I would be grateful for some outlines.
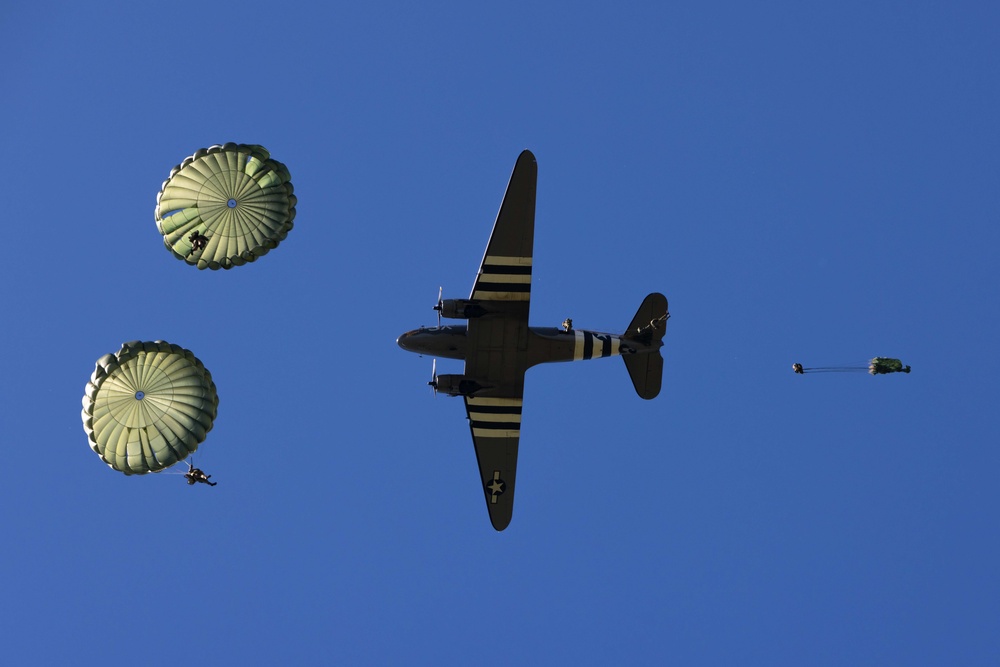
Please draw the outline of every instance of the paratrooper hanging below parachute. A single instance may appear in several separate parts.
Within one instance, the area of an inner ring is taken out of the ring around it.
[[[870,360],[868,366],[861,366],[847,365],[839,366],[805,367],[799,363],[792,364],[793,372],[797,374],[814,373],[845,372],[866,372],[872,375],[888,374],[897,372],[910,373],[911,367],[902,363],[899,359],[882,357],[876,357]]]

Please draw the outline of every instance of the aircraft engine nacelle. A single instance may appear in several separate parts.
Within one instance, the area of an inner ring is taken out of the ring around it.
[[[438,375],[436,378],[436,384],[435,389],[439,392],[452,396],[464,396],[471,395],[485,387],[478,382],[463,375],[452,374],[454,375]]]
[[[487,310],[479,304],[466,299],[446,299],[441,302],[441,316],[450,319],[467,319],[476,318],[486,314]]]

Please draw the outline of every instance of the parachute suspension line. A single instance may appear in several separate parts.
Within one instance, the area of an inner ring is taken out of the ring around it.
[[[805,367],[799,363],[795,363],[791,366],[795,374],[815,373],[849,373],[868,372],[869,366],[865,365],[861,365],[856,362],[853,364],[833,365],[829,366]]]
[[[868,366],[838,366],[836,367],[805,367],[801,370],[805,373],[843,372],[868,372]]]
[[[188,472],[169,470],[165,469],[157,472],[157,474],[162,474],[177,475],[186,476]],[[191,455],[178,463],[186,463],[189,467],[189,471],[193,468],[193,464],[194,454],[192,453]]]

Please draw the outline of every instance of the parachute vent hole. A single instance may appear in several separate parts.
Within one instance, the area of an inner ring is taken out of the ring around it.
[[[230,208],[234,208],[237,206],[237,202],[235,199],[231,198],[227,200],[227,206]]]
[[[136,400],[141,400],[144,398],[145,394],[141,391],[136,391],[135,396]]]

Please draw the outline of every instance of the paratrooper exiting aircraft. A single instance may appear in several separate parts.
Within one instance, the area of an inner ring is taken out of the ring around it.
[[[441,293],[434,308],[438,313],[438,327],[411,330],[398,337],[397,344],[405,350],[428,356],[465,360],[463,375],[436,375],[436,359],[430,384],[435,391],[464,398],[491,523],[498,532],[506,528],[511,521],[522,407],[525,370],[540,363],[583,360],[621,355],[639,397],[652,400],[660,392],[663,362],[660,351],[668,317],[668,301],[661,293],[648,294],[623,335],[575,329],[567,318],[562,328],[530,327],[528,323],[537,173],[537,162],[530,151],[524,150],[516,162],[469,299],[441,299]],[[441,326],[440,317],[468,320],[468,324]]]

